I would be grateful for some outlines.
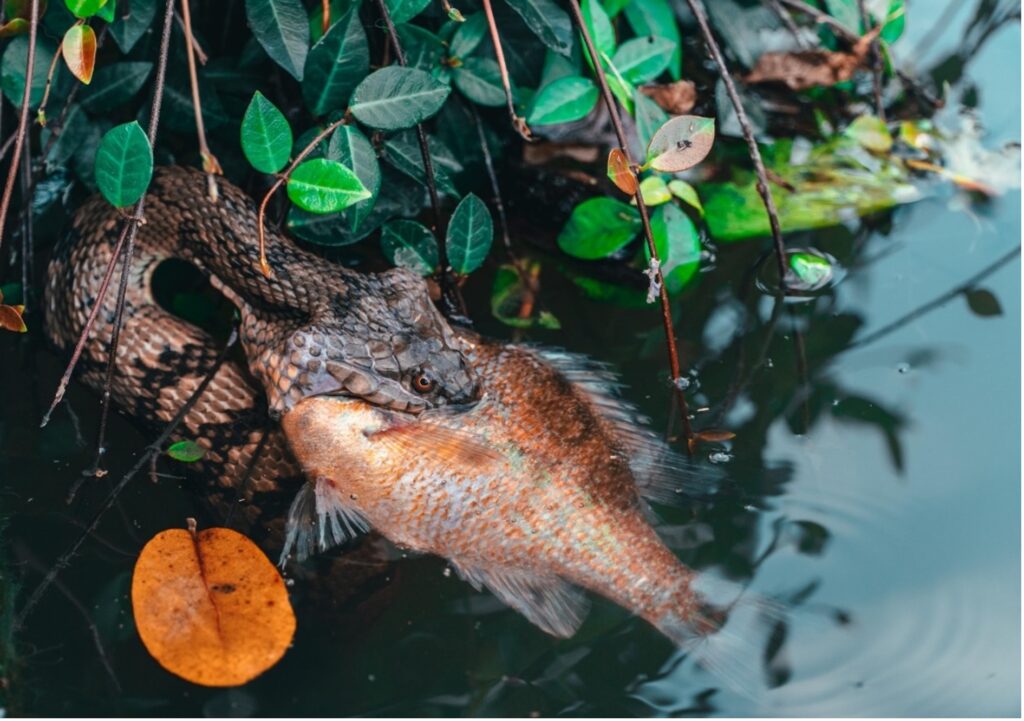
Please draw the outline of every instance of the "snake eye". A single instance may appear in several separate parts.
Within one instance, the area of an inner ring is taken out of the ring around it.
[[[417,392],[423,394],[429,393],[434,390],[436,386],[436,382],[432,376],[425,372],[420,372],[413,377],[412,382],[413,389]]]

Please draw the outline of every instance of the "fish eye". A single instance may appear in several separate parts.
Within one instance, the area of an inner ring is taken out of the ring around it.
[[[432,376],[425,371],[421,371],[414,376],[412,380],[412,387],[417,392],[423,394],[429,393],[434,390],[436,386],[436,382]]]

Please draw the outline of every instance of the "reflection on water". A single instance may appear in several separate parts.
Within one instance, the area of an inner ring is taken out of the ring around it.
[[[829,253],[848,271],[840,283],[804,304],[780,304],[756,289],[754,269],[760,249],[748,244],[718,248],[718,266],[676,309],[687,355],[696,371],[693,395],[698,427],[725,427],[738,433],[733,443],[701,447],[736,485],[732,492],[686,511],[664,510],[684,561],[791,604],[783,620],[763,628],[762,652],[747,661],[757,679],[738,691],[696,665],[645,624],[599,598],[578,636],[565,641],[550,639],[487,595],[474,593],[434,558],[403,558],[394,564],[384,604],[369,596],[345,617],[300,601],[297,642],[282,664],[242,690],[195,689],[162,672],[141,648],[132,629],[127,589],[132,559],[145,538],[197,511],[177,480],[137,481],[31,619],[17,646],[20,663],[14,707],[32,713],[541,715],[545,714],[1016,715],[1019,711],[1020,648],[1019,491],[1020,204],[1017,192],[966,210],[944,191],[870,227],[803,234],[789,242]],[[94,488],[79,506],[64,505],[64,491],[91,458],[79,430],[95,423],[95,397],[73,387],[69,407],[40,432],[34,422],[59,373],[58,361],[43,349],[5,337],[0,369],[4,413],[0,425],[0,503],[12,517],[7,536],[29,587],[75,536],[106,488]],[[934,38],[915,3],[906,48],[925,41],[934,76],[974,86],[991,145],[1017,138],[1019,119],[1019,26],[991,22],[1015,3],[960,3]],[[532,335],[619,365],[630,387],[629,396],[659,423],[666,423],[663,349],[656,314],[587,302],[556,273],[544,277],[546,300],[565,327],[559,336]],[[146,438],[120,419],[110,452],[113,478],[129,466]],[[999,304],[996,316],[973,310],[961,286],[973,277],[971,288],[989,290]],[[486,307],[490,277],[469,286],[471,307]],[[484,332],[507,332],[481,317]],[[974,22],[976,5],[990,22]]]

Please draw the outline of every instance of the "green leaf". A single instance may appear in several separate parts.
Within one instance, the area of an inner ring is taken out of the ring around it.
[[[652,215],[651,222],[652,233],[661,263],[661,269],[668,291],[673,294],[682,290],[698,271],[701,257],[700,235],[690,218],[673,204],[659,206]],[[645,257],[650,257],[645,245]]]
[[[114,22],[115,18],[115,7],[117,3],[117,0],[110,0],[104,3],[96,14],[96,17],[104,20],[105,22],[110,23]]]
[[[90,136],[91,123],[78,104],[71,104],[62,128],[54,141],[46,158],[46,168],[48,173],[53,173],[66,166],[78,148]],[[43,148],[47,147],[49,140],[49,129],[44,129]]]
[[[329,5],[330,20],[328,29],[341,20],[354,8],[357,13],[360,0],[330,0]],[[323,24],[323,2],[316,2],[309,16],[309,27],[310,41],[315,44],[324,36]]]
[[[153,173],[153,155],[147,136],[137,121],[113,127],[103,136],[98,149],[95,162],[95,179],[101,193],[114,206],[120,208],[132,205],[142,197],[148,188]]]
[[[103,113],[126,102],[135,96],[145,84],[153,68],[153,64],[149,62],[122,62],[108,65],[102,65],[95,71],[92,83],[81,93],[81,104],[88,111],[94,113]]]
[[[309,47],[309,30],[306,12],[299,0],[246,0],[245,5],[248,22],[253,34],[272,60],[297,80],[302,81],[305,63]]]
[[[645,178],[640,184],[640,189],[644,202],[647,206],[654,207],[669,202],[672,198],[672,194],[665,182],[661,177],[655,175]]]
[[[79,18],[87,18],[96,14],[107,2],[107,0],[65,0],[65,5],[72,14]]]
[[[490,302],[492,315],[501,322],[512,327],[525,328],[537,325],[544,328],[556,330],[562,327],[556,316],[547,311],[534,312],[526,317],[522,317],[523,312],[528,309],[526,304],[536,307],[533,292],[523,283],[522,276],[513,265],[504,264],[498,268],[492,288]],[[527,261],[525,272],[529,274],[539,273],[539,264]]]
[[[545,62],[541,74],[541,79],[539,87],[543,87],[563,77],[574,76],[579,76],[581,69],[579,62],[572,59],[564,57],[548,49],[545,54]]]
[[[5,96],[16,109],[21,106],[25,85],[25,71],[27,64],[28,38],[24,36],[19,36],[9,41],[0,61],[0,85]],[[30,107],[36,107],[41,102],[50,65],[55,52],[49,42],[39,38],[37,42],[32,75],[30,98]]]
[[[372,73],[357,86],[353,94],[350,110],[359,121],[373,128],[384,130],[394,130],[410,127],[436,114],[450,93],[450,87],[430,76],[426,71],[389,65]]]
[[[401,44],[406,54],[407,66],[420,69],[433,74],[443,69],[441,63],[446,54],[446,47],[444,41],[433,33],[416,25],[404,24],[397,27],[397,32]]]
[[[885,122],[879,118],[872,115],[860,115],[845,129],[844,134],[868,150],[875,153],[886,153],[892,148],[893,139]]]
[[[669,70],[673,79],[678,81],[681,77],[681,64],[682,60],[681,45],[681,38],[674,13],[668,0],[633,0],[624,7],[626,18],[634,32],[638,36],[653,35],[664,38],[672,43],[675,49],[670,60]]]
[[[449,53],[450,57],[463,59],[469,56],[479,45],[487,31],[486,16],[481,12],[470,14],[459,26],[455,32],[450,44]]]
[[[647,150],[647,163],[654,169],[665,172],[681,172],[701,162],[709,153],[715,138],[715,119],[688,115],[673,117],[659,129],[652,138]]]
[[[191,440],[184,440],[175,443],[168,447],[166,452],[168,456],[177,461],[189,463],[198,461],[203,458],[206,452],[204,448],[197,443]]]
[[[633,86],[619,71],[610,58],[606,54],[602,54],[601,59],[605,65],[612,73],[606,77],[611,92],[630,115],[634,115],[633,98],[636,90]]]
[[[616,47],[615,34],[609,18],[599,0],[582,0],[581,5],[583,18],[598,54],[605,54],[610,57],[614,54]]]
[[[901,37],[905,28],[905,17],[906,11],[905,0],[891,0],[887,13],[885,18],[880,19],[883,25],[880,35],[881,39],[887,43],[893,43]]]
[[[332,111],[344,109],[355,87],[369,72],[369,52],[367,38],[357,11],[353,10],[340,21],[332,25],[330,29],[310,51],[306,60],[302,85],[302,92],[306,105],[314,116],[324,116]]]
[[[603,0],[602,4],[610,18],[614,19],[632,0]]]
[[[833,268],[828,259],[815,253],[807,252],[793,252],[788,254],[789,267],[799,282],[797,289],[805,291],[820,289],[829,283],[833,277]]]
[[[856,34],[860,34],[861,30],[861,20],[857,0],[825,0],[825,6],[828,14],[837,20],[849,30]]]
[[[533,33],[550,49],[564,56],[569,57],[572,49],[572,23],[567,13],[552,0],[507,0],[508,4],[522,19]]]
[[[641,220],[636,208],[614,199],[606,197],[596,197],[583,202],[573,209],[571,216],[559,235],[557,242],[560,248],[569,255],[588,260],[604,258],[619,250],[631,241],[641,229]]]
[[[494,107],[503,105],[506,101],[504,90],[501,80],[499,68],[496,62],[490,58],[471,57],[465,59],[461,67],[455,68],[453,72],[453,79],[456,86],[467,98],[480,105]]]
[[[668,189],[672,194],[698,211],[700,216],[704,217],[704,209],[696,190],[693,186],[686,182],[678,179],[673,179],[668,184]]]
[[[156,15],[156,0],[130,0],[130,12],[126,12],[126,8],[120,8],[116,20],[109,26],[109,31],[122,53],[128,54],[150,27]]]
[[[562,123],[574,121],[584,117],[592,111],[598,100],[599,92],[595,84],[589,79],[578,76],[562,77],[541,88],[535,97],[527,118],[528,123],[532,125],[541,125]]]
[[[419,144],[413,139],[412,133],[405,133],[385,140],[384,147],[384,158],[392,167],[426,187],[426,181]],[[439,191],[453,197],[458,197],[459,194],[447,172],[435,161],[433,167],[436,185]]]
[[[244,154],[251,165],[261,172],[271,174],[280,171],[289,160],[293,143],[292,131],[285,117],[273,104],[258,91],[253,96],[246,111],[241,124],[241,143]]]
[[[644,148],[648,147],[652,138],[659,128],[669,121],[669,116],[656,102],[644,94],[641,90],[637,89],[634,94],[634,111],[638,138]]]
[[[485,259],[493,240],[493,224],[489,210],[484,202],[474,194],[469,193],[460,201],[449,222],[446,237],[446,248],[449,262],[455,273],[468,274],[479,268]]]
[[[357,176],[341,163],[323,158],[305,161],[297,167],[288,178],[287,187],[288,196],[297,206],[309,212],[323,214],[338,212],[360,201],[371,197],[371,193],[365,188]]]
[[[386,0],[386,5],[392,21],[396,25],[407,22],[421,13],[430,4],[430,0]]]
[[[381,247],[384,254],[395,266],[403,267],[425,276],[434,272],[439,263],[439,252],[436,239],[429,229],[417,222],[406,220],[397,220],[386,223],[382,228]]]
[[[640,84],[654,79],[664,71],[670,62],[672,54],[675,48],[675,44],[664,38],[651,35],[627,41],[620,46],[612,58],[612,62],[626,80],[635,84]]]
[[[352,214],[352,227],[355,231],[373,208],[380,191],[382,181],[380,168],[373,146],[356,125],[342,125],[332,136],[327,154],[328,158],[340,162],[353,171],[363,185],[371,193],[370,197],[353,205],[349,210]]]

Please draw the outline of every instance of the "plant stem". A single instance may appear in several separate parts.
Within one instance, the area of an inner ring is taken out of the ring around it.
[[[524,140],[530,141],[532,137],[531,131],[526,123],[525,119],[516,114],[509,75],[502,46],[490,0],[482,0],[484,10],[495,52],[496,59],[499,67],[499,71],[505,94],[507,106],[513,127]]]
[[[871,43],[870,48],[873,82],[873,90],[876,108],[876,116],[885,123],[885,111],[882,94],[882,60],[879,48],[879,40],[876,36]],[[857,0],[859,14],[866,34],[872,30],[873,23],[866,9],[864,0]]]
[[[660,267],[660,261],[654,241],[648,211],[637,181],[637,190],[634,196],[641,219],[646,243],[659,291],[661,310],[673,387],[680,407],[685,437],[687,441],[693,436],[685,392],[678,382],[682,379],[680,357],[677,346],[669,296]],[[569,0],[569,6],[582,36],[599,84],[604,102],[614,128],[621,150],[625,156],[631,172],[636,176],[636,168],[630,157],[625,132],[599,56],[582,15],[579,0]]]
[[[205,132],[197,74],[189,4],[189,0],[181,0],[183,22],[186,39],[187,55],[191,89],[200,153],[204,171],[207,175],[208,196],[212,202],[218,201],[218,191],[214,175],[224,174],[217,158],[209,149]]]
[[[19,118],[19,122],[15,137],[14,149],[6,181],[0,201],[0,246],[2,246],[4,226],[7,213],[17,174],[19,170],[19,163],[27,132],[37,40],[39,15],[39,0],[31,0],[30,15],[29,43],[28,47],[25,74],[25,82]]]
[[[771,9],[779,18],[793,37],[796,42],[798,47],[802,50],[806,50],[806,42],[788,10],[780,4],[779,0],[765,0]]]
[[[749,120],[723,56],[710,28],[702,0],[686,0],[696,20],[706,45],[719,68],[728,95],[736,113],[757,177],[756,187],[768,215],[778,270],[780,287],[786,292],[786,270],[785,249],[778,214],[770,188],[766,171],[757,141],[754,136]]]
[[[41,120],[40,124],[45,125],[45,110],[50,94],[57,67],[62,54],[62,41],[58,46],[55,52],[48,71],[43,97],[37,109],[37,117]]]

